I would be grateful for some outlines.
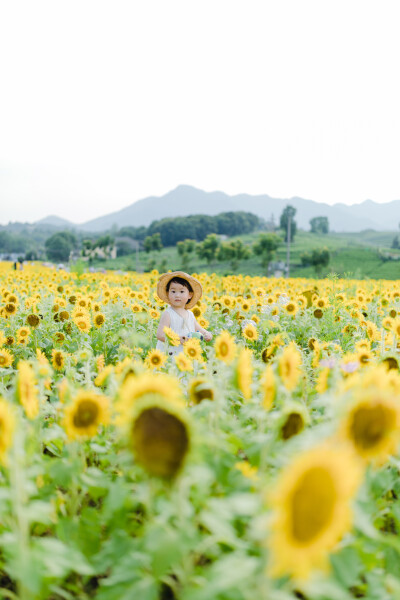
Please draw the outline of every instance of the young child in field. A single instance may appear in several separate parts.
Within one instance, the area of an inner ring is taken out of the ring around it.
[[[157,331],[157,344],[156,348],[171,355],[177,354],[183,350],[183,343],[189,339],[193,333],[197,332],[201,334],[206,341],[210,341],[213,337],[211,332],[207,331],[198,324],[193,314],[189,309],[195,305],[202,295],[202,287],[199,281],[186,273],[179,271],[170,273],[166,273],[160,276],[157,286],[157,293],[160,298],[170,305],[163,313],[160,319]],[[166,339],[164,331],[165,327],[171,328],[179,337],[181,342],[179,346],[169,346],[165,343]]]

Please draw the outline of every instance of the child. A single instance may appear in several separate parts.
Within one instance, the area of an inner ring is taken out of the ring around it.
[[[162,314],[157,331],[157,349],[172,355],[180,353],[183,349],[183,343],[189,339],[191,333],[197,332],[201,333],[206,341],[212,340],[212,333],[202,328],[197,322],[192,312],[186,309],[193,307],[202,296],[202,287],[200,282],[186,273],[179,271],[170,273],[166,273],[160,276],[157,286],[157,293],[159,297],[170,305]],[[165,346],[164,327],[169,327],[179,335],[181,343],[179,346]]]

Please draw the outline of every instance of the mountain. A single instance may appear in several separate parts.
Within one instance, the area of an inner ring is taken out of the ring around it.
[[[381,231],[397,231],[400,218],[400,200],[380,204],[367,200],[359,204],[347,205],[340,203],[331,205],[297,197],[285,199],[261,195],[254,196],[246,194],[231,196],[219,191],[208,192],[186,185],[182,185],[160,197],[152,196],[136,201],[125,208],[86,222],[78,226],[53,216],[46,219],[64,221],[66,227],[76,227],[87,232],[100,232],[116,227],[149,225],[153,221],[168,217],[186,216],[192,214],[202,214],[215,215],[222,212],[235,211],[245,211],[253,213],[269,221],[273,215],[275,223],[279,224],[279,218],[284,208],[289,204],[297,208],[296,219],[298,227],[306,230],[310,229],[309,220],[317,216],[328,216],[331,231],[355,232],[370,229]]]
[[[37,225],[48,225],[53,226],[59,228],[73,228],[77,227],[75,224],[70,221],[67,220],[54,215],[50,215],[46,217],[41,219],[34,224]]]

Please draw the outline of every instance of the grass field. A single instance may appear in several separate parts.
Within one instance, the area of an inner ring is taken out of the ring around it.
[[[302,267],[301,262],[301,255],[316,248],[326,247],[330,250],[331,258],[329,266],[321,272],[322,277],[336,272],[340,277],[353,277],[361,279],[396,279],[400,278],[400,263],[394,257],[400,257],[400,250],[391,249],[391,245],[396,232],[378,232],[368,230],[364,232],[352,233],[331,233],[327,235],[320,235],[302,231],[298,232],[290,250],[290,274],[294,277],[315,277],[314,267]],[[165,248],[160,252],[148,254],[141,252],[139,256],[139,265],[136,264],[136,258],[134,254],[107,261],[94,263],[95,265],[114,270],[147,270],[151,267],[162,271],[170,269],[182,269],[182,262],[175,247]],[[228,261],[209,265],[194,254],[190,261],[188,269],[193,272],[214,272],[218,274],[229,274],[233,273]],[[236,273],[252,275],[264,275],[259,257],[252,255],[249,259],[240,263]],[[245,244],[251,246],[257,239],[259,232],[239,237]],[[287,253],[286,244],[282,243],[276,254],[276,260],[285,261]],[[392,259],[385,259],[383,255],[390,255]]]

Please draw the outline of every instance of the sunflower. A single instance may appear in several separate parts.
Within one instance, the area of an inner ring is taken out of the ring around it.
[[[278,366],[279,368],[279,374],[286,389],[290,391],[295,388],[301,374],[300,366],[302,361],[300,352],[297,349],[293,343],[290,343],[284,350],[279,360]]]
[[[299,307],[297,303],[293,301],[289,301],[285,306],[285,310],[289,315],[294,316],[296,315],[299,309]]]
[[[242,461],[240,461],[235,463],[234,467],[241,472],[244,476],[245,477],[253,481],[257,481],[259,480],[258,471],[257,467],[251,466],[251,464],[246,460]]]
[[[236,345],[233,336],[232,337],[228,331],[222,331],[217,337],[214,344],[215,352],[217,359],[221,360],[227,364],[229,364],[234,360],[236,353]]]
[[[182,392],[177,378],[164,374],[156,374],[142,373],[133,378],[131,377],[126,380],[119,389],[119,399],[117,403],[117,410],[120,416],[119,421],[123,422],[130,411],[132,406],[141,398],[149,394],[155,394],[163,396],[169,402],[173,402],[181,405],[185,403],[182,398]]]
[[[180,338],[178,334],[172,329],[169,327],[164,327],[163,331],[167,342],[169,344],[172,346],[179,346],[180,344]]]
[[[272,407],[276,396],[276,382],[273,370],[271,366],[267,366],[261,381],[262,401],[263,407],[268,410]]]
[[[180,371],[185,372],[193,371],[193,364],[190,358],[187,357],[184,352],[180,352],[174,357],[176,365]]]
[[[280,437],[285,441],[299,434],[305,427],[308,422],[308,416],[305,408],[301,403],[290,402],[285,409],[280,420],[279,429]]]
[[[6,317],[9,317],[15,314],[17,310],[17,305],[11,302],[8,302],[5,306],[4,308]]]
[[[64,425],[67,435],[71,439],[83,439],[95,436],[100,425],[105,425],[109,423],[110,415],[109,403],[108,399],[101,395],[87,390],[81,390],[76,395],[70,404],[65,408],[64,417]]]
[[[392,332],[397,336],[395,337],[400,337],[400,318],[398,317],[392,321]]]
[[[188,391],[189,397],[194,404],[198,404],[204,400],[214,400],[214,390],[210,383],[203,377],[196,377],[191,380],[190,385]]]
[[[61,350],[53,349],[52,352],[52,365],[57,371],[61,371],[64,368],[65,364],[65,355]]]
[[[11,406],[0,396],[0,429],[1,433],[0,440],[0,461],[3,465],[7,464],[7,453],[12,444],[16,421],[14,413]]]
[[[203,361],[202,350],[201,344],[199,339],[195,338],[191,338],[184,343],[183,348],[185,354],[188,358],[192,360]]]
[[[40,323],[40,319],[39,316],[33,313],[29,315],[28,315],[26,319],[27,324],[34,329],[38,327]]]
[[[130,445],[136,460],[150,475],[166,479],[173,479],[182,468],[189,451],[191,435],[188,420],[183,408],[172,402],[168,402],[162,395],[150,394],[141,399],[134,407],[129,420],[129,431]]]
[[[271,531],[267,543],[269,547],[271,559],[270,570],[272,576],[291,575],[298,579],[306,579],[314,569],[328,569],[328,554],[351,527],[352,515],[350,503],[356,492],[361,479],[361,468],[350,451],[342,447],[335,447],[324,444],[307,451],[296,457],[292,461],[280,475],[271,497],[273,511]]]
[[[152,369],[160,368],[163,366],[167,359],[167,355],[159,350],[155,349],[149,351],[146,357],[145,362],[146,366]]]
[[[14,356],[8,350],[4,349],[0,349],[0,368],[7,368],[11,366],[14,359]]]
[[[390,455],[395,453],[400,441],[400,408],[397,398],[394,399],[392,391],[374,386],[371,379],[371,386],[362,385],[359,390],[355,389],[353,402],[347,406],[345,414],[340,426],[339,432],[342,437],[349,441],[356,452],[362,459],[379,463],[384,462]]]
[[[74,318],[74,322],[75,324],[82,333],[86,333],[90,331],[91,325],[90,319],[89,318],[85,316],[80,316],[82,317],[78,317]]]
[[[26,361],[19,361],[18,366],[18,371],[16,391],[20,404],[22,405],[28,418],[33,420],[39,413],[39,400],[35,377],[31,365]]]
[[[257,330],[253,324],[248,322],[242,330],[242,333],[245,339],[246,339],[250,341],[256,341],[258,338],[258,334]]]
[[[323,316],[323,310],[320,308],[316,308],[313,313],[314,317],[318,319],[321,319]]]
[[[68,311],[64,310],[59,312],[59,317],[60,321],[64,322],[64,321],[68,320],[70,316]]]
[[[103,313],[98,312],[95,316],[93,322],[96,328],[101,328],[102,326],[105,322],[105,317]]]
[[[398,358],[394,356],[388,356],[384,358],[383,358],[381,362],[387,369],[388,370],[392,370],[398,371],[400,367],[399,364]]]
[[[252,374],[253,370],[251,360],[252,353],[250,349],[246,348],[242,348],[240,351],[236,367],[236,379],[237,385],[245,400],[251,399],[251,392]]]
[[[361,366],[365,366],[369,365],[374,357],[373,353],[369,350],[367,349],[363,349],[365,350],[359,350],[359,351],[356,355],[356,360],[358,360]]]

